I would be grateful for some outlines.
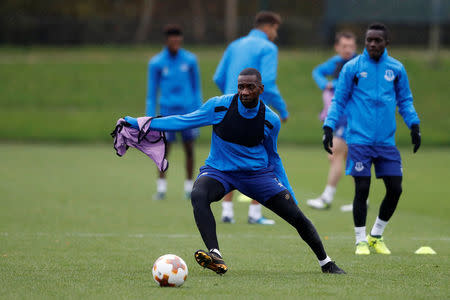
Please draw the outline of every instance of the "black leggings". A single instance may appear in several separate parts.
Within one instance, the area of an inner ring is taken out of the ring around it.
[[[210,203],[218,201],[224,196],[225,192],[222,184],[218,181],[212,178],[205,176],[201,176],[195,183],[192,191],[191,198],[195,220],[203,240],[208,250],[215,248],[219,249],[216,232],[216,225],[214,217],[210,207]],[[294,227],[298,232],[301,237],[311,248],[319,260],[324,260],[327,256],[319,236],[314,226],[311,222],[301,211],[294,201],[289,192],[286,190],[270,198],[264,205],[282,218]]]
[[[386,188],[386,194],[381,204],[378,217],[384,221],[389,221],[393,214],[397,206],[402,190],[402,176],[386,176],[382,177]],[[370,186],[371,177],[356,176],[354,177],[355,185],[355,196],[353,204],[353,215],[355,227],[361,227],[366,225],[367,207],[367,202]]]

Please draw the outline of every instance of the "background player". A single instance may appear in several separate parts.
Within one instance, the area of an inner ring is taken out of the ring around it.
[[[157,99],[159,100],[159,113],[164,116],[189,113],[200,107],[202,103],[202,98],[198,63],[195,55],[181,47],[183,39],[182,30],[180,26],[176,25],[167,25],[164,30],[166,41],[166,45],[162,51],[150,60],[148,70],[148,88],[146,102],[146,116],[156,116]],[[200,131],[196,128],[191,128],[186,130],[180,131],[182,137],[184,150],[186,158],[186,179],[184,185],[185,197],[189,199],[193,183],[194,151],[194,142]],[[157,192],[154,196],[154,199],[160,200],[164,198],[167,190],[167,183],[164,172],[159,172],[159,178],[157,181]],[[176,140],[176,132],[167,132],[167,154],[169,153],[170,145]],[[161,94],[157,97],[158,89]]]
[[[150,128],[161,131],[174,130],[182,130],[195,127],[213,125],[210,153],[194,185],[191,199],[196,223],[208,251],[198,250],[194,256],[200,265],[223,275],[228,269],[220,254],[216,231],[216,223],[210,206],[212,202],[218,201],[227,193],[234,189],[238,189],[244,194],[259,201],[296,228],[300,236],[312,248],[324,273],[344,273],[327,255],[314,225],[305,217],[296,204],[293,192],[290,186],[280,158],[277,152],[277,139],[280,127],[280,118],[258,98],[264,91],[260,73],[256,69],[247,68],[240,73],[238,79],[238,93],[215,97],[207,101],[199,110],[186,115],[157,118],[152,121]],[[132,126],[137,127],[137,119],[125,117]]]
[[[378,253],[391,254],[384,242],[382,235],[387,224],[395,210],[402,191],[402,168],[400,154],[395,144],[396,118],[395,119],[396,105],[407,126],[411,129],[412,142],[414,146],[414,153],[419,149],[421,142],[419,126],[420,121],[413,105],[413,100],[405,68],[401,63],[388,55],[386,48],[390,41],[387,27],[379,23],[369,25],[365,37],[365,49],[363,53],[352,60],[345,65],[340,75],[335,95],[323,128],[324,132],[323,143],[326,151],[330,152],[333,145],[333,132],[345,110],[347,112],[348,122],[347,138],[348,154],[346,174],[354,176],[355,188],[355,196],[353,206],[353,215],[355,227],[356,243],[356,254],[362,255],[370,254],[369,246]],[[386,188],[386,193],[379,210],[379,214],[369,235],[366,238],[366,233],[367,199],[370,187],[372,162],[375,166],[375,171],[377,178],[382,178]]]
[[[237,79],[240,72],[245,68],[254,68],[260,71],[265,89],[262,98],[265,103],[273,107],[279,112],[282,121],[286,121],[288,117],[288,112],[284,101],[281,96],[276,84],[278,55],[278,47],[272,42],[276,39],[278,29],[281,23],[281,18],[277,13],[266,11],[262,11],[257,14],[255,18],[255,27],[247,36],[237,39],[228,46],[217,68],[213,79],[223,94],[235,94],[237,91]],[[248,222],[252,224],[272,225],[275,221],[262,217],[261,205],[253,199],[249,207],[248,218]],[[234,223],[234,213],[232,199],[232,194],[227,194],[222,204],[222,221],[228,223]]]
[[[350,32],[340,32],[336,34],[334,47],[337,54],[315,68],[312,73],[314,79],[319,88],[323,91],[322,95],[324,108],[320,114],[320,120],[324,121],[333,97],[340,71],[346,62],[355,57],[356,47],[356,38],[354,34]],[[306,202],[310,207],[318,209],[325,209],[329,208],[333,200],[336,191],[336,187],[343,173],[343,165],[347,155],[347,146],[345,140],[345,132],[347,121],[345,114],[343,114],[337,124],[334,132],[332,154],[328,155],[330,165],[328,175],[327,184],[321,196],[315,199],[310,199]]]

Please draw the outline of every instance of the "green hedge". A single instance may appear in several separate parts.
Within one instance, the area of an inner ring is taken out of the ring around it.
[[[35,48],[0,48],[0,117],[5,125],[0,128],[0,140],[31,141],[85,142],[111,141],[109,134],[117,118],[124,115],[138,116],[143,115],[145,104],[147,60],[160,48],[131,47]],[[280,50],[278,84],[288,106],[290,114],[289,122],[281,128],[280,141],[297,144],[312,144],[319,143],[321,139],[321,125],[317,117],[322,105],[321,94],[310,76],[313,67],[332,55],[332,52],[298,49]],[[426,51],[392,50],[393,55],[404,63],[408,72],[417,110],[421,118],[424,142],[428,144],[441,145],[450,145],[450,120],[448,113],[450,106],[448,99],[448,80],[450,76],[450,51],[443,51],[438,66],[432,67],[427,61]],[[197,48],[185,47],[192,50],[198,55],[202,76],[203,93],[205,99],[220,94],[212,81],[213,73],[224,48]],[[410,144],[409,133],[401,119],[398,119],[398,144]],[[208,143],[210,128],[202,129],[201,141]]]

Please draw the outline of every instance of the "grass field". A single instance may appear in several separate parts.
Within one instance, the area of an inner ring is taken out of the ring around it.
[[[0,117],[6,125],[0,127],[0,140],[69,141],[109,141],[109,131],[117,118],[124,115],[141,116],[144,112],[145,104],[147,61],[161,48],[157,47],[122,47],[46,48],[33,47],[27,48],[15,48],[1,47],[0,52]],[[279,57],[278,78],[278,86],[288,106],[291,118],[280,134],[280,141],[298,144],[316,144],[320,142],[321,134],[321,125],[317,117],[322,105],[321,95],[311,76],[312,68],[334,54],[332,52],[298,49],[281,49]],[[450,50],[442,50],[439,62],[434,68],[429,65],[426,51],[417,50],[397,49],[394,46],[390,53],[403,62],[408,72],[417,110],[422,121],[421,127],[425,145],[450,145],[450,119],[447,114],[450,109],[448,82],[450,75]],[[200,63],[204,100],[220,94],[212,81],[212,76],[225,47],[208,47],[194,48],[186,46],[197,54]],[[409,131],[399,117],[398,128],[398,143],[410,145]],[[207,138],[202,138],[203,143],[209,142]],[[204,129],[204,137],[209,136]]]
[[[389,256],[372,255],[365,257],[355,257],[351,214],[339,212],[339,205],[348,203],[353,195],[351,178],[344,178],[339,187],[335,204],[330,211],[322,212],[312,211],[303,204],[305,199],[321,191],[327,166],[324,152],[319,148],[280,146],[280,152],[301,207],[314,222],[330,255],[349,273],[345,276],[322,275],[314,257],[294,231],[279,218],[266,211],[266,215],[277,220],[276,226],[263,227],[246,224],[247,204],[236,202],[237,223],[232,225],[218,224],[219,240],[224,257],[231,270],[221,277],[196,265],[192,253],[203,245],[194,223],[190,203],[182,198],[183,158],[180,149],[176,146],[170,160],[168,200],[157,202],[150,200],[155,188],[156,173],[150,160],[133,149],[122,158],[118,158],[110,145],[60,145],[4,144],[0,146],[0,204],[0,299],[94,298],[134,298],[138,299],[205,298],[267,298],[322,298],[359,299],[363,298],[400,299],[447,298],[450,293],[450,233],[448,180],[450,161],[449,148],[425,148],[413,155],[410,147],[402,149],[405,170],[404,191],[398,209],[385,233],[385,238],[393,253]],[[151,277],[151,266],[156,258],[165,253],[175,253],[185,259],[189,268],[189,276],[184,286],[177,289],[157,288]],[[373,224],[383,193],[383,184],[377,180],[371,187],[368,226]],[[422,245],[432,246],[438,255],[420,256],[413,252]],[[207,146],[200,146],[197,153],[197,166],[201,165],[208,152]],[[220,215],[220,203],[213,208],[216,215]]]

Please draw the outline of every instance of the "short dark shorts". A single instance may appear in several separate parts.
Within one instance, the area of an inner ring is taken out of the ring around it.
[[[202,176],[206,176],[215,179],[221,183],[225,190],[225,194],[235,189],[239,190],[243,194],[263,204],[269,199],[286,189],[277,178],[273,172],[273,168],[267,168],[256,171],[234,171],[226,172],[218,170],[206,165],[200,168],[200,172],[197,179]]]

